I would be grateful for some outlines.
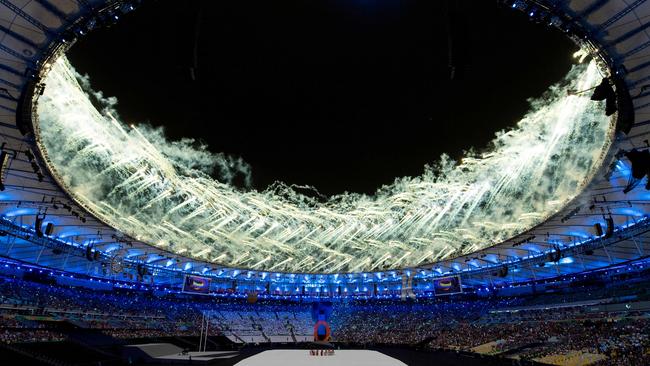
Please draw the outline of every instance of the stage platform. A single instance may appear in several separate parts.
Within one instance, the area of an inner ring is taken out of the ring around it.
[[[305,365],[332,366],[406,366],[406,364],[396,359],[379,352],[370,350],[335,350],[334,355],[328,356],[316,356],[310,355],[310,350],[281,350],[271,350],[262,352],[247,358],[234,365],[237,366],[301,366]]]
[[[331,348],[315,344],[302,344],[306,348],[298,349],[293,345],[285,344],[275,344],[272,349],[267,345],[250,345],[235,351],[224,350],[203,352],[188,352],[184,355],[182,348],[169,343],[145,343],[122,347],[124,364],[177,365],[247,366],[293,366],[297,365],[334,366],[431,366],[434,359],[436,366],[483,366],[487,365],[512,366],[515,361],[505,358],[496,358],[491,356],[465,352],[421,350],[402,347],[379,347],[371,349],[335,349],[351,345],[335,345]],[[335,355],[311,355],[322,350],[333,350]],[[525,363],[529,365],[534,363]]]
[[[219,351],[197,352],[183,352],[183,349],[172,344],[166,343],[151,343],[147,344],[131,345],[124,347],[124,356],[133,360],[142,360],[147,363],[166,364],[212,364],[219,360],[229,359],[239,356],[239,352],[235,351]]]

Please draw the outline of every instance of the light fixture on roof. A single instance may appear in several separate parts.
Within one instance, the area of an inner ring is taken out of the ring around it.
[[[609,78],[603,78],[600,84],[594,89],[594,93],[592,95],[591,100],[597,101],[601,101],[605,100],[606,106],[605,115],[610,116],[617,111],[616,98],[616,94],[613,88]]]
[[[5,190],[4,181],[5,174],[7,170],[9,157],[6,151],[2,151],[0,154],[0,191],[4,191]]]
[[[623,193],[627,193],[634,189],[643,178],[647,176],[650,177],[650,152],[647,150],[641,150],[633,149],[623,154],[627,157],[631,164],[631,173],[628,179],[628,183],[626,187],[623,191]],[[650,180],[646,185],[646,189],[650,191]]]
[[[45,217],[44,215],[37,214],[34,223],[34,227],[36,234],[39,238],[42,237],[43,237],[43,233],[42,229],[43,221]]]

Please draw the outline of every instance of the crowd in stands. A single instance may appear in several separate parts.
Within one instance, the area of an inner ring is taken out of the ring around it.
[[[604,309],[606,305],[624,305],[623,300],[643,304],[648,298],[646,282],[635,280],[633,285],[622,281],[620,286],[604,287],[595,284],[559,293],[511,297],[500,296],[441,298],[413,301],[363,300],[336,302],[329,318],[334,342],[360,345],[399,344],[417,345],[434,349],[450,349],[501,354],[528,360],[535,360],[551,355],[578,352],[601,356],[598,365],[649,364],[650,338],[650,303],[640,310],[621,308]],[[159,293],[131,290],[93,290],[0,276],[0,342],[9,343],[56,341],[66,338],[60,324],[98,330],[116,338],[145,338],[169,336],[195,336],[199,334],[204,316],[208,318],[210,335],[225,335],[235,342],[299,342],[313,338],[313,323],[310,302],[261,301],[255,304],[217,297]]]
[[[0,329],[4,330],[0,335],[0,341],[9,342],[18,342],[25,338],[22,334],[16,337],[9,335],[14,333],[27,334],[27,331],[18,331],[29,329],[40,338],[59,339],[60,335],[55,331],[41,329],[56,327],[62,320],[80,328],[102,329],[108,334],[121,338],[152,337],[174,334],[179,335],[196,335],[200,326],[200,311],[194,303],[185,299],[176,301],[141,292],[98,291],[25,281],[17,279],[0,277]],[[219,335],[219,329],[214,329],[211,335]]]
[[[234,309],[226,307],[209,312],[211,324],[217,325],[225,335],[235,341],[254,342],[292,342],[303,341],[312,337],[313,321],[307,307],[303,306],[287,306],[267,305],[251,309]],[[289,311],[294,307],[296,311]]]
[[[474,321],[491,309],[518,303],[519,299],[501,299],[497,300],[450,301],[428,302],[424,304],[414,303],[401,304],[392,302],[382,303],[352,304],[335,308],[331,323],[332,328],[336,330],[335,337],[337,341],[361,344],[392,343],[402,343],[411,344],[419,342],[438,333],[442,327],[446,327],[464,321]]]
[[[572,319],[568,313],[567,319],[559,321],[537,321],[533,322],[517,321],[502,324],[486,323],[464,323],[441,330],[431,342],[431,347],[436,348],[458,349],[469,350],[475,347],[492,342],[502,351],[510,349],[516,349],[525,345],[539,344],[539,346],[527,350],[526,358],[535,358],[551,352],[561,353],[573,350],[583,350],[593,353],[602,353],[607,355],[632,349],[650,346],[650,340],[647,336],[650,332],[650,314],[646,314],[644,318],[630,318],[626,317],[618,319],[580,320]]]
[[[42,329],[16,329],[0,328],[0,342],[7,343],[43,342],[47,342],[60,341],[65,339],[64,334],[55,331]]]

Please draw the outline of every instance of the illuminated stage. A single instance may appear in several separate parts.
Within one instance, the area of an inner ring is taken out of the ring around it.
[[[349,365],[362,366],[406,366],[406,364],[396,359],[376,351],[366,350],[335,350],[334,355],[328,356],[311,356],[309,350],[270,350],[255,355],[243,360],[236,364],[236,366],[283,366],[316,365],[328,365],[345,366]]]

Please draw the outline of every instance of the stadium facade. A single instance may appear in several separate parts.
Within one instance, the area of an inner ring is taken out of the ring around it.
[[[37,113],[38,101],[47,86],[43,83],[54,62],[79,38],[96,28],[110,26],[138,7],[137,1],[0,0],[1,33],[0,58],[0,132],[2,136],[0,211],[0,250],[5,266],[25,270],[48,271],[59,276],[88,279],[103,286],[154,287],[169,291],[181,291],[190,274],[198,281],[208,279],[209,293],[225,296],[258,296],[263,298],[311,297],[315,298],[433,296],[444,287],[472,292],[483,289],[565,278],[600,269],[644,266],[648,253],[650,191],[645,188],[650,170],[650,160],[628,152],[648,149],[650,134],[650,42],[650,23],[644,20],[650,16],[650,3],[643,0],[505,1],[504,5],[523,13],[533,21],[561,30],[593,58],[615,92],[607,96],[608,108],[617,110],[613,116],[616,129],[611,145],[603,154],[600,167],[580,193],[561,209],[537,225],[498,243],[436,261],[410,266],[397,265],[379,270],[362,267],[364,271],[280,271],[223,265],[204,259],[190,251],[174,251],[117,229],[78,200],[57,181],[38,142]]]

